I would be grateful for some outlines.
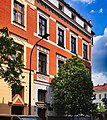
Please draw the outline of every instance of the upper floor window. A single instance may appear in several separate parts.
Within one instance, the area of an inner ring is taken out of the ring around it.
[[[58,27],[58,44],[59,46],[64,47],[64,30],[62,30],[62,29]]]
[[[58,60],[58,69],[60,69],[64,63],[64,61]]]
[[[86,23],[84,23],[84,29],[88,30],[87,29],[87,27],[88,27]]]
[[[41,16],[39,16],[39,35],[42,36],[47,33],[47,20]]]
[[[39,72],[46,74],[47,72],[47,55],[40,52],[39,53]]]
[[[71,37],[71,52],[76,54],[76,38],[72,36]]]
[[[76,16],[73,12],[71,15],[71,18],[75,21],[76,20]]]
[[[13,21],[21,25],[24,25],[24,5],[23,5],[15,0],[14,0],[14,4],[13,15]]]
[[[59,54],[57,54],[57,64],[56,62],[57,68],[56,66],[57,70],[57,74],[59,70],[62,66],[63,66],[66,61],[66,57],[63,56]]]
[[[64,9],[64,7],[60,2],[58,8],[59,6],[59,10],[63,11]]]
[[[38,89],[38,101],[41,102],[45,102],[46,90],[42,90]]]
[[[105,98],[107,98],[107,94],[105,92],[104,97]]]
[[[83,43],[83,58],[87,60],[88,58],[88,46],[87,45]]]
[[[99,94],[99,99],[101,99],[101,94]]]

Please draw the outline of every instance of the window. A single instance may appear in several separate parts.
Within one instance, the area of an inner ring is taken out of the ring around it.
[[[76,16],[73,12],[71,15],[71,18],[75,21],[76,20]]]
[[[104,95],[104,98],[107,98],[106,92]]]
[[[16,50],[17,48],[16,54],[12,56],[14,60],[15,59],[16,61],[17,57],[20,57],[21,56],[22,63],[24,63],[24,54],[25,53],[21,53],[21,52],[17,50],[22,50],[22,52],[24,51],[24,46],[20,44],[16,43]]]
[[[56,70],[58,74],[59,68],[61,68],[62,66],[66,61],[66,57],[63,56],[59,54],[57,54],[57,64],[56,62],[57,68],[56,66],[57,70]]]
[[[13,21],[21,25],[24,25],[24,5],[21,4],[15,0],[14,2],[13,15]]]
[[[38,89],[38,101],[41,102],[45,102],[46,90],[42,90]]]
[[[99,94],[99,99],[101,99],[101,94]]]
[[[46,74],[47,72],[47,55],[40,52],[39,53],[39,72]]]
[[[64,30],[62,30],[62,29],[58,27],[58,44],[59,46],[64,47]]]
[[[47,33],[47,20],[44,18],[40,16],[39,17],[39,35],[42,36]]]
[[[84,23],[84,29],[88,30],[87,29],[87,25],[88,24]]]
[[[59,3],[59,10],[63,11],[64,7],[64,6]]]
[[[87,52],[88,52],[87,49],[87,45],[85,44],[83,44],[83,58],[87,60],[88,59]]]
[[[12,97],[13,97],[17,94],[19,94],[24,100],[24,86],[23,86],[19,89],[12,89]]]
[[[71,52],[76,54],[76,38],[72,36],[71,37]]]
[[[61,68],[64,63],[64,61],[58,60],[58,69]]]

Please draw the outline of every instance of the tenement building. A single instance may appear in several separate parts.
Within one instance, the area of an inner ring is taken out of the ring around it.
[[[23,69],[23,73],[25,77],[22,81],[22,88],[19,93],[14,93],[8,84],[4,80],[0,80],[0,114],[28,114],[29,98],[29,81],[30,59],[30,53],[35,43],[46,33],[51,35],[46,39],[41,40],[35,47],[32,55],[31,80],[31,114],[36,114],[44,119],[48,116],[54,114],[52,107],[52,99],[51,90],[49,87],[51,81],[57,73],[60,66],[68,59],[72,57],[72,55],[78,54],[79,58],[83,59],[89,72],[91,71],[91,49],[93,42],[93,37],[94,33],[92,30],[92,24],[90,20],[88,21],[82,17],[79,13],[63,0],[0,0],[0,29],[4,27],[8,27],[10,37],[14,38],[15,42],[21,45],[24,49],[23,62],[25,66]]]

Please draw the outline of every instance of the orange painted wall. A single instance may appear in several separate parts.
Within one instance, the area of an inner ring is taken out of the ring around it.
[[[88,42],[90,42],[90,39],[88,38],[83,34],[78,31],[74,28],[69,25],[64,21],[51,12],[49,11],[45,8],[36,2],[35,1],[36,9],[32,9],[28,4],[27,7],[27,29],[26,31],[12,24],[11,23],[11,0],[1,0],[0,3],[1,4],[0,7],[0,28],[5,27],[7,26],[9,29],[9,31],[14,33],[26,39],[28,43],[28,44],[33,45],[40,39],[36,36],[34,36],[34,33],[37,33],[37,12],[38,8],[48,15],[49,17],[49,32],[50,36],[49,39],[52,43],[56,44],[56,45],[50,44],[50,42],[44,41],[44,40],[39,43],[42,46],[49,49],[49,74],[51,75],[55,75],[56,73],[56,53],[60,54],[61,55],[66,57],[67,59],[71,57],[72,55],[70,52],[70,31],[72,31],[84,39]],[[61,23],[64,27],[65,25],[66,33],[66,50],[59,47],[58,47],[56,41],[57,43],[56,31],[57,27],[57,23]],[[32,60],[32,69],[35,70],[37,69],[37,54],[34,53],[37,53],[37,49],[35,47]],[[29,59],[31,48],[26,47],[26,68],[29,69]],[[79,56],[82,56],[82,41],[79,37],[78,39],[78,52]],[[91,45],[89,48],[89,61],[91,61]],[[90,66],[90,63],[86,62],[86,64]],[[53,17],[53,21],[52,19]],[[35,78],[36,80],[36,77]]]

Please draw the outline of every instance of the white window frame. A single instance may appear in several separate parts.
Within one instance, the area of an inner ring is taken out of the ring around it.
[[[82,58],[87,61],[89,60],[89,43],[84,40],[81,41],[83,41],[82,44]],[[83,44],[86,44],[87,46],[87,60],[83,58]]]
[[[49,75],[49,50],[46,49],[42,47],[38,46],[37,47],[37,72],[39,72],[39,52],[40,52],[47,55],[47,70],[46,68],[47,72],[47,75]]]
[[[42,12],[43,11],[38,10],[37,13],[37,35],[39,35],[39,16],[44,17],[42,18],[46,19],[47,23],[47,33],[49,33],[49,16]]]
[[[71,32],[70,33],[70,52],[75,55],[75,53],[72,53],[71,50],[71,37],[72,35],[75,39],[76,37],[76,54],[78,54],[78,37],[75,33]]]
[[[64,48],[58,45],[58,28],[62,29],[64,32],[64,47],[66,50],[66,27],[62,26],[61,24],[57,23],[56,32],[57,44],[59,47]]]
[[[58,74],[58,71],[58,60],[59,60],[65,63],[66,61],[66,57],[62,56],[58,54],[56,55],[57,59],[56,57],[57,61],[57,64],[56,62],[57,67],[56,65],[57,70],[56,70]]]
[[[13,19],[14,16],[13,15],[14,4],[14,0],[11,0],[11,24],[12,24],[20,28],[25,30],[26,32],[27,26],[27,3],[21,0],[15,0],[18,2],[22,4],[23,6],[24,4],[24,26],[22,26],[14,22],[13,21],[14,17]]]

